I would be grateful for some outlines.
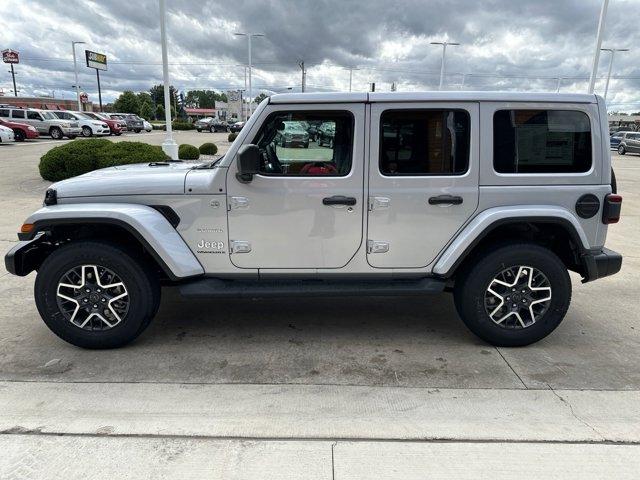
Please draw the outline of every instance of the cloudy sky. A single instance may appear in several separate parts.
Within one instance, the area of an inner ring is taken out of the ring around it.
[[[559,77],[561,91],[572,92],[586,91],[592,59],[601,0],[275,0],[265,1],[167,0],[170,73],[172,83],[180,90],[199,89],[225,90],[243,88],[247,49],[246,38],[234,36],[233,32],[254,32],[266,35],[253,41],[253,93],[263,90],[279,92],[300,89],[299,61],[304,60],[307,67],[307,86],[310,91],[349,90],[349,67],[353,67],[353,90],[367,90],[369,82],[376,82],[376,90],[388,91],[394,81],[399,91],[437,89],[442,48],[429,42],[444,40],[462,43],[448,48],[445,83],[446,89],[556,91]],[[87,42],[77,47],[81,88],[97,101],[96,73],[84,65],[84,48],[105,53],[109,61],[109,70],[101,74],[103,97],[110,102],[123,90],[143,91],[162,80],[158,0],[2,0],[0,47],[19,50],[22,62],[16,67],[19,93],[73,98],[73,68],[71,40]],[[608,97],[611,110],[640,111],[640,0],[610,0],[603,47],[631,48],[630,52],[617,54]],[[0,88],[11,95],[11,77],[5,68],[0,79]],[[603,52],[598,76],[603,79],[608,69],[609,53]],[[599,80],[596,91],[604,92],[604,80]]]

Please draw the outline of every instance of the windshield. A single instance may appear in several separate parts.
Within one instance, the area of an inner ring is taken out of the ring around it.
[[[59,118],[52,113],[53,112],[42,111],[40,112],[44,119],[57,119]]]
[[[77,119],[91,119],[91,117],[83,113],[77,112],[73,113],[72,112],[71,116],[76,118]]]

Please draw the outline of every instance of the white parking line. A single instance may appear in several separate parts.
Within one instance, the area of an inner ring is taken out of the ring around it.
[[[32,140],[28,140],[24,142],[13,142],[12,145],[21,146],[41,145],[52,144],[62,144],[67,143],[72,140],[70,140],[66,138],[61,140],[42,140],[38,139]],[[144,138],[145,136],[156,135],[164,134],[164,131],[157,131],[159,132],[132,133],[124,133],[120,136],[116,136],[115,138],[128,137],[135,137]],[[90,138],[110,138],[113,136],[105,135],[95,136]],[[84,140],[84,137],[78,137],[73,140]]]

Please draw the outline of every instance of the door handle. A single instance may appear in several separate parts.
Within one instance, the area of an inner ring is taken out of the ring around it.
[[[325,197],[322,201],[323,205],[341,205],[354,206],[357,202],[355,197],[350,197],[338,195],[329,197]]]
[[[431,205],[459,205],[463,203],[463,198],[459,196],[447,195],[441,195],[437,196],[433,196],[428,199],[428,203]]]

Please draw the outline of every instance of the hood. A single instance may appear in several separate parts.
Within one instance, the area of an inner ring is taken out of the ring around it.
[[[122,165],[93,171],[73,178],[54,183],[51,187],[56,190],[58,198],[127,195],[162,194],[168,195],[175,194],[185,194],[185,175],[197,164],[182,162],[169,162],[167,163],[153,163]]]

